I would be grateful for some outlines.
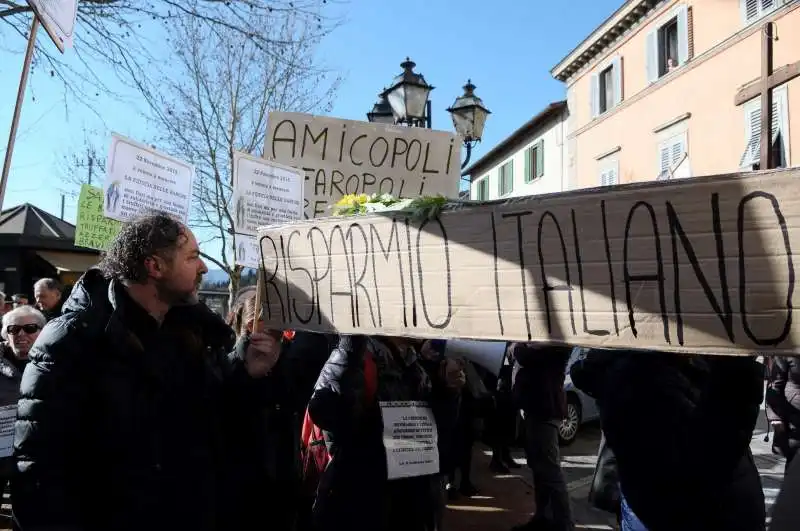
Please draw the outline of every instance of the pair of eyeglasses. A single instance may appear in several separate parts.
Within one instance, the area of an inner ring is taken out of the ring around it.
[[[22,325],[9,325],[5,328],[8,335],[16,335],[23,331],[27,334],[34,334],[42,328],[37,324],[26,324]]]

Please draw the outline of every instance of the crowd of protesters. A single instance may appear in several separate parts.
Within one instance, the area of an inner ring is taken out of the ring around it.
[[[530,343],[509,343],[499,374],[446,355],[446,343],[395,336],[339,336],[265,328],[255,289],[246,287],[232,302],[227,322],[197,300],[197,291],[207,270],[192,230],[161,212],[126,223],[96,268],[85,273],[65,298],[56,280],[42,279],[33,288],[36,308],[19,298],[3,314],[0,360],[0,400],[17,408],[13,451],[0,459],[0,488],[10,488],[15,528],[23,531],[258,530],[297,531],[442,531],[447,500],[480,492],[471,477],[473,445],[483,432],[492,451],[491,470],[501,474],[519,466],[512,457],[518,411],[522,416],[524,445],[535,488],[535,512],[519,531],[570,531],[575,528],[559,453],[558,427],[565,414],[564,378],[570,355],[569,347]],[[604,435],[598,467],[613,467],[602,493],[624,529],[659,531],[759,531],[765,529],[764,495],[749,444],[763,397],[764,367],[753,358],[593,349],[570,369],[575,385],[597,400]],[[797,358],[774,358],[768,365],[767,401],[777,449],[790,463],[800,444],[800,368]],[[389,456],[384,404],[411,404],[433,423],[435,464],[401,469]],[[800,489],[797,464],[788,469],[786,484],[774,511],[772,530],[800,529],[793,490]]]

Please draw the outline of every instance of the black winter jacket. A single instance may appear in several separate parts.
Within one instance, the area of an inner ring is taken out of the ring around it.
[[[364,398],[364,383],[363,358],[366,339],[362,337],[343,337],[322,370],[309,406],[309,412],[314,422],[325,431],[332,458],[321,479],[315,509],[315,517],[322,529],[357,531],[380,531],[393,530],[418,531],[426,521],[432,522],[438,500],[436,496],[441,487],[440,479],[433,475],[388,481],[385,449],[382,441],[383,425],[378,401],[384,398],[382,369],[378,367],[378,395],[369,403]],[[457,394],[446,388],[432,367],[424,368],[431,378],[433,386],[425,396],[418,396],[413,387],[417,384],[416,368],[410,366],[402,375],[408,393],[403,400],[426,400],[432,408],[439,432],[440,470],[447,470],[446,452],[452,442],[448,437],[454,426],[458,407]],[[422,360],[416,360],[421,367],[426,365]]]
[[[721,356],[695,356],[691,358],[674,354],[617,350],[591,350],[586,358],[572,366],[572,381],[578,388],[596,398],[607,442],[616,456],[622,490],[631,508],[650,531],[763,531],[765,527],[764,497],[758,472],[749,447],[763,395],[763,367],[753,359]]]
[[[789,357],[772,357],[769,375],[769,383],[766,394],[767,412],[769,420],[774,421],[781,420],[786,426],[788,436],[793,446],[800,446],[800,357],[796,356]]]
[[[211,531],[229,529],[231,515],[237,513],[236,470],[230,456],[239,453],[243,437],[249,436],[237,425],[241,412],[265,406],[264,380],[251,380],[244,369],[241,350],[228,355],[235,336],[218,316],[202,304],[173,308],[160,326],[129,296],[119,281],[106,281],[97,270],[89,270],[79,282],[64,307],[64,315],[48,323],[31,350],[30,361],[23,374],[15,441],[17,472],[11,487],[15,515],[22,531],[174,530]]]
[[[570,347],[513,343],[510,348],[510,353],[515,360],[512,392],[515,406],[525,412],[527,418],[537,421],[562,420],[566,415],[566,398],[564,390],[565,374],[571,351]]]

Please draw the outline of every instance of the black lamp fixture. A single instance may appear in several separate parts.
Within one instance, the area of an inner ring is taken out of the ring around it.
[[[416,65],[409,57],[400,65],[403,71],[393,79],[392,84],[381,92],[378,101],[367,115],[368,122],[388,124],[400,124],[408,126],[432,128],[432,123],[430,94],[434,87],[427,83],[423,75],[414,71]],[[466,158],[460,167],[465,168],[469,162],[473,147],[480,142],[485,124],[490,111],[484,106],[482,100],[474,94],[475,87],[469,79],[464,87],[464,94],[456,99],[452,106],[446,110],[451,114],[455,131],[462,137],[466,150]]]
[[[475,86],[469,79],[463,87],[465,93],[456,99],[453,105],[447,110],[451,115],[456,132],[462,137],[467,153],[461,168],[466,166],[470,160],[472,148],[480,142],[487,117],[491,113],[483,104],[482,100],[474,94]]]

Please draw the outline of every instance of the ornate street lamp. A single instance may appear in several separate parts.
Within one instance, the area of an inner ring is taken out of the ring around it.
[[[429,96],[434,87],[425,82],[424,75],[412,72],[416,64],[407,57],[400,66],[404,69],[402,73],[395,77],[391,86],[382,93],[390,105],[396,123],[430,127]]]
[[[379,94],[379,100],[375,103],[371,111],[367,113],[367,118],[369,122],[387,124],[394,124],[394,116],[392,109],[383,93]]]
[[[462,165],[462,169],[469,163],[473,146],[480,142],[486,120],[490,112],[483,104],[482,100],[474,94],[475,86],[468,79],[467,84],[463,86],[464,94],[456,99],[453,105],[447,110],[451,115],[456,132],[462,137],[466,150],[466,157]]]

